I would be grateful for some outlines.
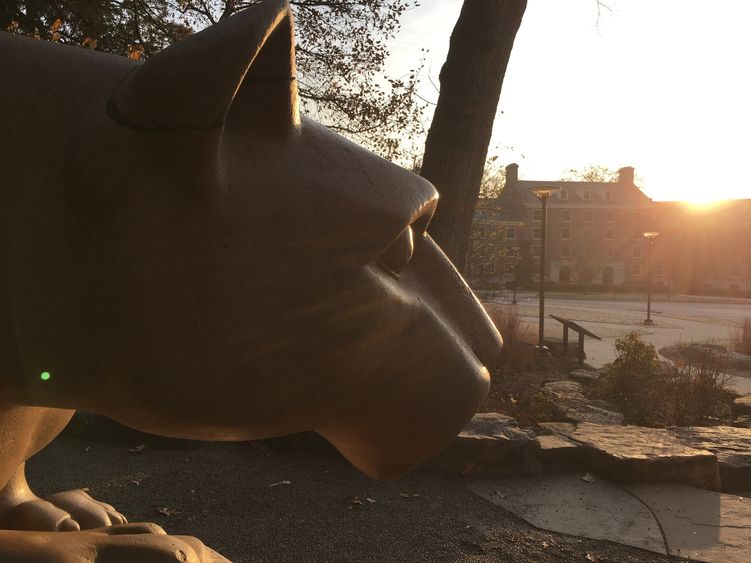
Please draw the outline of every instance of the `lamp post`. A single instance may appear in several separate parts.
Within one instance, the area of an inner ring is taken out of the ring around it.
[[[643,232],[642,235],[647,241],[648,245],[648,265],[647,288],[647,317],[644,322],[645,325],[649,325],[653,324],[651,317],[651,292],[652,270],[652,249],[654,245],[655,239],[660,233],[650,231],[648,232]]]
[[[544,308],[545,286],[546,235],[547,209],[547,201],[551,195],[561,188],[550,186],[543,186],[530,189],[542,203],[541,238],[540,277],[539,304],[539,330],[538,349],[541,353],[544,349]]]
[[[514,261],[513,268],[513,297],[512,304],[515,305],[517,304],[517,298],[518,274],[517,270],[520,259],[519,252],[521,247],[517,246],[512,247]]]

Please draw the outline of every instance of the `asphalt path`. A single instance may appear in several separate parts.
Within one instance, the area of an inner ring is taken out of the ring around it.
[[[598,541],[540,530],[468,490],[468,479],[415,472],[400,481],[378,482],[363,476],[338,456],[282,450],[256,444],[219,444],[158,439],[137,433],[116,431],[107,426],[67,432],[28,462],[28,477],[33,488],[41,495],[72,488],[89,487],[92,495],[113,504],[132,521],[154,521],[170,533],[196,536],[234,562],[405,562],[590,561],[635,563],[672,561],[676,559],[604,541]]]

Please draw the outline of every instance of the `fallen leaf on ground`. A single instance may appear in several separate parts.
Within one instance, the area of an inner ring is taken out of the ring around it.
[[[376,503],[376,500],[372,498],[368,497],[366,497],[366,501],[369,503]]]
[[[281,480],[283,481],[276,482],[268,485],[268,487],[272,487],[285,486],[291,485],[291,481],[287,480]]]
[[[145,448],[145,444],[141,444],[137,446],[128,450],[128,452],[132,453],[136,453],[140,454],[144,452]]]
[[[586,473],[580,478],[584,481],[590,483],[595,481],[595,479],[591,474],[587,473]]]

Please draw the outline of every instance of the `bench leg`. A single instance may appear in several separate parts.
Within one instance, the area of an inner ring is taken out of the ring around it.
[[[584,362],[584,335],[583,333],[579,333],[579,339],[578,360],[578,364],[579,366],[583,366]]]

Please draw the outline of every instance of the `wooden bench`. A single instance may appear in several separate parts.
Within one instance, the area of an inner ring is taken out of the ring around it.
[[[602,340],[601,338],[573,321],[551,314],[549,316],[563,325],[563,356],[567,358],[568,352],[568,331],[570,329],[578,333],[578,365],[582,366],[584,362],[584,335],[588,336],[598,340]]]

